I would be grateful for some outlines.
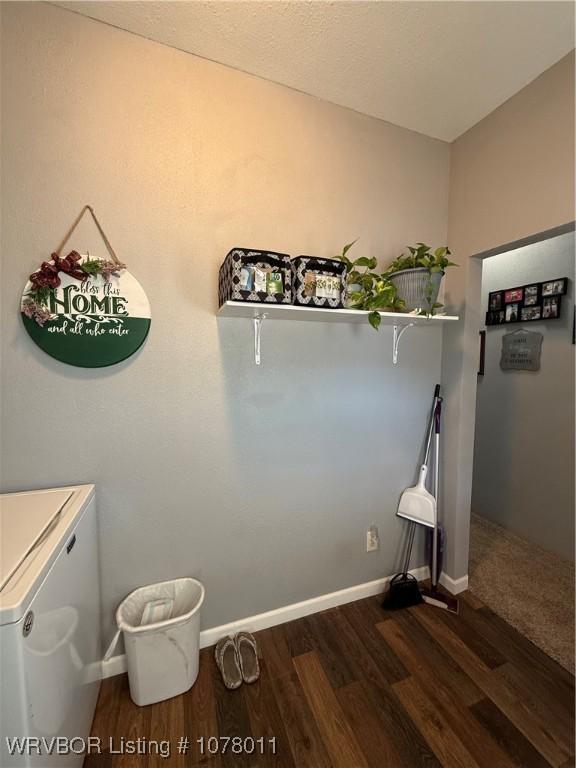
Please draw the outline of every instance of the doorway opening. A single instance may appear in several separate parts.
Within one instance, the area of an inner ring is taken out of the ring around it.
[[[483,354],[478,376],[470,538],[469,586],[472,593],[570,671],[574,672],[574,427],[575,419],[574,272],[575,234],[571,231],[483,259],[481,308],[485,315]]]

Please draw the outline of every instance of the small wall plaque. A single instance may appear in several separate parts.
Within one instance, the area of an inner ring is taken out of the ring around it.
[[[541,333],[519,329],[502,337],[502,352],[500,362],[500,366],[502,370],[517,370],[538,371],[540,367],[541,346],[543,337]]]

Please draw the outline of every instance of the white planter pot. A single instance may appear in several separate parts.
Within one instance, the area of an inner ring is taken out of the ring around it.
[[[406,311],[419,310],[430,312],[433,305],[437,299],[444,272],[430,273],[427,268],[416,268],[399,271],[390,276],[390,280],[395,286],[398,297],[404,301],[406,306]]]

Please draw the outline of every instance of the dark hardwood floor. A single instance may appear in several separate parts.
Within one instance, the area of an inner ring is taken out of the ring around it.
[[[294,768],[411,768],[441,766],[449,768],[567,768],[574,765],[574,677],[468,593],[463,594],[459,616],[424,605],[391,614],[383,612],[378,598],[369,598],[259,632],[262,674],[258,683],[229,692],[223,685],[210,648],[201,652],[199,680],[187,694],[143,709],[131,703],[126,675],[104,680],[92,730],[107,751],[111,739],[115,751],[121,750],[121,742],[140,738],[170,741],[171,757],[164,759],[152,744],[145,754],[92,754],[85,759],[85,768],[121,768],[167,766],[217,768],[263,766]],[[188,738],[186,754],[177,754],[180,737]]]

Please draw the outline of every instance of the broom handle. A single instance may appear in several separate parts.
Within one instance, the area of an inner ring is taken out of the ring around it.
[[[442,399],[440,397],[440,386],[438,383],[435,388],[432,407],[429,420],[424,461],[424,465],[428,465],[433,435],[435,432],[437,423],[436,442],[436,453],[434,483],[434,496],[437,497],[438,479],[438,463],[437,458],[438,452],[440,405]],[[404,575],[408,572],[416,527],[416,523],[411,522],[408,537],[405,561],[404,562]],[[432,584],[434,588],[436,584],[437,540],[437,520],[436,518],[433,533],[433,565]],[[438,412],[438,418],[435,416]]]
[[[438,403],[440,396],[440,385],[436,385],[435,388],[433,401],[429,421],[425,454],[424,461],[424,465],[428,464],[431,446],[435,425],[435,416]]]
[[[436,502],[435,507],[435,515],[433,532],[432,555],[432,576],[431,574],[432,589],[436,590],[438,579],[437,569],[438,549],[438,502],[439,480],[440,444],[440,427],[442,398],[437,397],[437,400],[433,418],[435,439],[434,474],[433,489]]]
[[[416,523],[410,522],[410,526],[408,534],[406,553],[403,570],[404,576],[408,573],[415,532],[416,527]]]

